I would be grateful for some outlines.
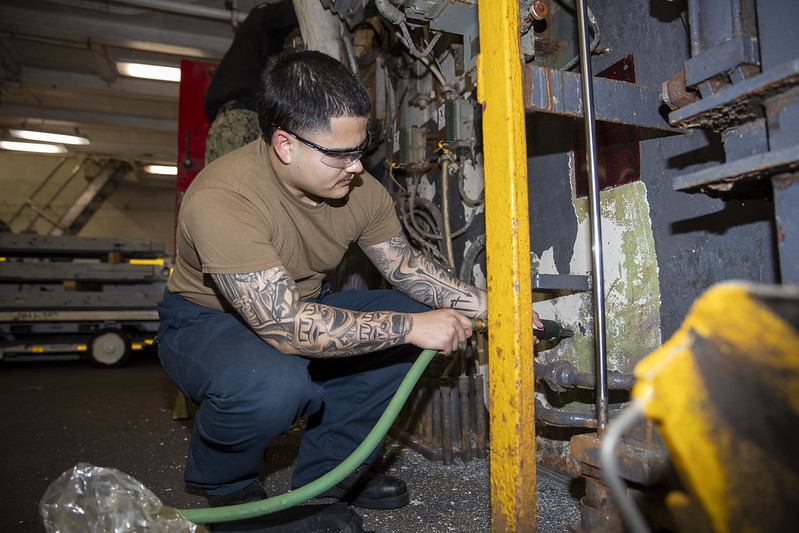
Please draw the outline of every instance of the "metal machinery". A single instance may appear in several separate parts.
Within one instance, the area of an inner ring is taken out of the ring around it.
[[[530,530],[536,526],[535,460],[583,474],[587,486],[578,531],[620,531],[624,523],[601,475],[600,446],[607,424],[630,399],[635,365],[677,331],[692,302],[714,284],[734,278],[765,285],[797,283],[797,100],[796,95],[799,6],[789,0],[512,1],[376,0],[374,16],[359,1],[321,2],[347,22],[353,39],[349,55],[376,102],[372,126],[383,143],[366,163],[393,193],[406,230],[416,244],[463,279],[489,287],[489,342],[479,337],[456,358],[436,364],[399,425],[399,436],[444,462],[486,454],[489,433],[492,474],[492,518],[495,531]],[[689,531],[692,525],[676,524],[663,498],[678,483],[670,453],[679,437],[672,431],[664,442],[658,424],[649,420],[628,431],[620,448],[621,474],[641,494],[637,501],[658,526]],[[532,345],[531,305],[543,316],[574,326],[575,337]]]
[[[600,459],[603,477],[624,513],[625,523],[634,532],[650,531],[638,502],[646,501],[640,486],[627,487],[617,475],[622,472],[642,475],[641,465],[651,465],[650,474],[661,475],[660,494],[664,498],[670,522],[678,531],[785,531],[795,529],[799,514],[799,471],[794,456],[799,440],[799,291],[796,286],[763,286],[730,281],[713,287],[698,299],[678,332],[662,347],[643,360],[636,369],[635,401],[609,429],[603,440]],[[656,454],[637,453],[628,455],[619,452],[632,449],[629,444],[642,441],[634,435],[652,423],[642,423],[644,415],[655,422],[663,435],[676,476],[669,481],[667,462],[651,460]],[[610,530],[611,523],[621,526],[620,522],[607,520],[601,530]],[[740,335],[743,330],[754,331],[753,335]]]
[[[161,298],[169,273],[169,265],[164,260],[163,244],[153,243],[146,239],[124,239],[59,236],[21,235],[0,233],[0,328],[0,359],[26,359],[86,357],[98,367],[114,367],[123,365],[134,350],[142,350],[153,342],[159,323],[156,307]]]

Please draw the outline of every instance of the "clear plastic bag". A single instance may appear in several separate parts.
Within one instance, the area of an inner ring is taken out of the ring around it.
[[[177,509],[165,506],[152,492],[135,479],[117,469],[97,467],[87,463],[80,463],[50,484],[41,501],[39,507],[46,531],[52,533],[205,533],[203,527],[189,521]]]

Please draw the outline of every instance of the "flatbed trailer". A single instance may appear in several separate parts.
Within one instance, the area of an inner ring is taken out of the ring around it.
[[[0,312],[0,359],[29,360],[81,358],[88,358],[96,367],[115,367],[125,364],[133,352],[144,350],[154,343],[159,323],[157,311],[153,310],[123,311],[42,311]]]
[[[133,353],[153,345],[159,323],[157,306],[169,275],[169,267],[163,253],[163,246],[140,239],[92,238],[0,234],[0,360],[12,360],[85,358],[98,367],[116,367],[125,364]]]

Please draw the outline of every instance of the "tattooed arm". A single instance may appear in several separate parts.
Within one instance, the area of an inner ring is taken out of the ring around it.
[[[413,248],[402,232],[394,237],[377,245],[363,247],[364,251],[376,267],[394,287],[411,297],[433,308],[446,309],[453,309],[471,318],[485,317],[487,313],[487,296],[485,291],[463,282]]]
[[[296,285],[284,267],[279,266],[264,271],[244,274],[212,274],[212,278],[225,297],[258,335],[266,342],[283,353],[294,354],[310,357],[340,357],[365,353],[404,343],[411,343],[423,348],[437,349],[449,354],[458,344],[442,334],[425,338],[411,334],[414,315],[387,311],[363,312],[352,311],[301,300]]]
[[[402,232],[394,237],[378,245],[363,247],[365,253],[375,265],[394,286],[409,296],[441,311],[454,310],[472,318],[484,318],[487,314],[487,295],[485,291],[463,282],[413,248]],[[417,320],[413,325],[412,335],[418,330],[436,328],[436,324],[422,323],[430,318],[437,319],[426,314],[417,315]],[[532,310],[532,321],[535,328],[543,329],[543,325],[538,314]]]

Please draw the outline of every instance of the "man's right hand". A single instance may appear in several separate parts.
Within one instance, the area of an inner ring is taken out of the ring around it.
[[[451,309],[439,309],[423,313],[413,314],[413,324],[411,332],[406,336],[406,341],[423,349],[433,349],[447,355],[457,350],[460,343],[467,340],[472,334],[472,323],[471,319],[459,312]]]

